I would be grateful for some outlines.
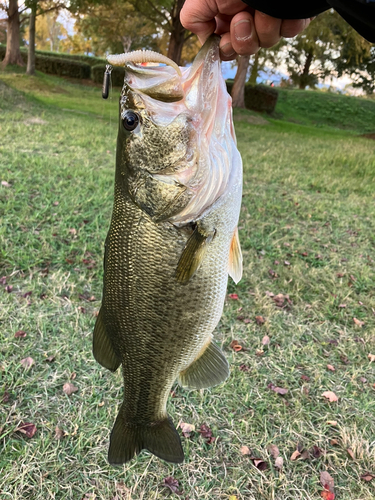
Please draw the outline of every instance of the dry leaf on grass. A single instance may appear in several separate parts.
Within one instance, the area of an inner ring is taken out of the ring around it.
[[[190,434],[195,431],[195,425],[187,423],[181,422],[179,425],[180,428],[184,437],[188,438],[192,435]]]
[[[263,316],[256,316],[255,318],[257,325],[261,326],[262,325],[264,324],[266,320],[265,319]]]
[[[301,456],[301,453],[297,450],[295,450],[291,456],[290,459],[291,461],[295,461],[297,458]]]
[[[56,440],[60,440],[64,438],[66,434],[64,430],[63,430],[57,426],[55,428],[55,433],[54,437]]]
[[[16,431],[21,432],[21,433],[26,435],[26,437],[31,438],[34,436],[37,430],[35,424],[27,422],[23,423],[22,423],[17,427]]]
[[[241,454],[245,456],[246,455],[251,455],[252,453],[248,446],[244,445],[245,446],[241,446],[240,450]]]
[[[337,425],[337,421],[327,421],[327,425],[335,426]]]
[[[35,362],[32,357],[28,357],[23,359],[19,362],[21,363],[23,367],[28,369],[32,367],[35,363]]]
[[[360,327],[361,327],[365,324],[364,321],[362,321],[354,317],[353,320],[356,325]]]
[[[280,456],[278,456],[275,460],[275,467],[279,469],[280,470],[282,469],[283,465],[283,458]]]
[[[330,474],[326,471],[322,471],[320,475],[320,481],[322,485],[325,489],[331,491],[329,492],[334,492],[334,480]]]
[[[69,396],[74,393],[78,391],[78,387],[75,386],[71,383],[65,383],[63,387],[63,392]]]
[[[248,350],[237,341],[239,340],[232,340],[231,344],[230,342],[230,347],[236,352]]]
[[[276,459],[279,455],[280,453],[278,447],[275,445],[269,445],[267,449],[268,449],[269,453]]]
[[[183,492],[179,491],[179,485],[178,481],[171,476],[164,478],[163,483],[166,487],[170,489],[172,493],[174,493],[178,495],[182,495],[182,493]]]
[[[370,361],[371,362],[375,362],[375,355],[373,354],[368,354],[368,358]]]
[[[288,389],[283,388],[275,386],[275,385],[271,383],[267,385],[267,389],[268,388],[273,391],[281,395],[283,395],[287,394],[288,390]]]
[[[327,364],[327,369],[334,372],[335,370],[334,366],[329,364]]]
[[[361,479],[367,482],[369,482],[373,480],[374,478],[375,480],[375,474],[370,473],[366,473],[361,476]]]
[[[347,452],[354,461],[355,459],[354,452],[349,448],[348,447]]]
[[[270,340],[269,336],[265,335],[262,340],[262,342],[261,340],[262,345],[268,345],[270,344]]]
[[[326,391],[321,395],[323,396],[328,399],[329,399],[330,402],[337,402],[338,400],[338,398],[334,392],[330,391]]]
[[[200,426],[200,430],[198,432],[200,433],[202,437],[206,439],[206,443],[208,444],[212,444],[215,440],[216,439],[213,435],[212,431],[207,424],[203,424]]]
[[[263,460],[259,458],[251,457],[251,461],[252,460],[254,465],[258,470],[263,471],[267,469],[268,468],[268,464]]]
[[[16,332],[14,336],[16,337],[14,338],[25,338],[27,335],[28,334],[24,331],[20,330]]]

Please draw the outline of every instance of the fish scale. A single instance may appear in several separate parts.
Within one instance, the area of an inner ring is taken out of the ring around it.
[[[114,371],[122,364],[124,387],[124,399],[110,437],[109,463],[122,464],[144,449],[167,461],[179,463],[184,457],[179,435],[166,411],[167,400],[176,379],[184,386],[198,389],[218,384],[227,378],[229,370],[225,357],[212,340],[212,335],[222,313],[225,298],[228,272],[238,278],[241,258],[236,227],[239,215],[242,187],[242,165],[234,140],[230,140],[223,151],[229,151],[227,160],[221,166],[230,169],[227,179],[227,187],[210,206],[205,207],[190,220],[178,222],[179,213],[194,199],[194,195],[184,196],[196,179],[194,169],[184,177],[184,185],[173,178],[190,165],[195,154],[197,164],[207,165],[215,153],[209,150],[211,142],[208,135],[203,142],[209,149],[197,148],[196,116],[190,116],[180,103],[168,103],[168,114],[176,105],[176,117],[159,125],[153,120],[152,91],[143,99],[142,92],[125,81],[120,106],[120,120],[117,146],[114,207],[105,249],[103,299],[94,332],[94,357],[105,367]],[[188,77],[196,85],[206,65],[219,64],[217,38],[212,36],[201,50]],[[221,77],[211,84],[219,86],[219,90],[211,89],[209,95],[220,96],[224,89]],[[170,178],[152,174],[166,168],[170,170]],[[137,76],[145,89],[141,70],[137,68]],[[231,115],[228,120],[228,134],[232,133]],[[193,147],[194,155],[186,155]],[[124,120],[130,117],[125,129]],[[170,75],[164,71],[163,79]],[[224,98],[229,99],[225,88]],[[147,68],[146,77],[152,69]],[[157,98],[161,92],[159,84]]]

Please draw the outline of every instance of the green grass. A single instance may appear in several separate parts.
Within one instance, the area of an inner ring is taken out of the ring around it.
[[[334,477],[337,500],[372,500],[375,495],[375,483],[359,479],[366,471],[375,473],[375,365],[367,356],[375,353],[375,173],[374,142],[343,131],[271,119],[264,125],[252,125],[253,113],[236,111],[237,140],[244,160],[244,193],[240,224],[240,236],[244,257],[244,278],[236,287],[230,280],[227,293],[238,293],[239,300],[228,299],[215,336],[230,361],[231,377],[224,385],[203,391],[187,391],[176,386],[168,408],[174,423],[209,424],[217,440],[209,446],[196,431],[191,438],[182,438],[187,461],[181,466],[172,466],[144,452],[125,467],[113,468],[106,461],[109,434],[121,402],[122,383],[120,374],[111,374],[97,364],[91,355],[91,336],[101,297],[103,245],[111,215],[117,120],[115,105],[101,102],[96,90],[40,75],[33,79],[2,73],[0,78],[13,88],[0,82],[0,179],[11,186],[0,185],[0,276],[7,276],[1,286],[0,343],[0,499],[165,499],[170,495],[162,480],[169,475],[178,480],[185,499],[228,500],[233,495],[240,500],[311,500],[320,498],[319,472],[326,470]],[[309,450],[315,445],[324,452],[317,458],[289,460],[296,447]],[[270,466],[262,472],[239,450],[245,444]],[[279,473],[266,447],[276,444],[285,463]],[[22,421],[36,424],[37,433],[31,439],[15,431]],[[79,390],[68,398],[61,388],[70,380]],[[284,308],[276,307],[272,294],[289,295]],[[330,404],[321,393],[333,390],[340,400]],[[266,387],[271,383],[289,390],[283,397]],[[235,353],[229,346],[234,338],[248,349]],[[28,371],[19,362],[30,355],[36,362]],[[64,439],[55,439],[56,426],[66,432]],[[26,338],[13,337],[18,329],[27,332]],[[266,321],[259,326],[254,317],[261,315]],[[268,346],[261,343],[265,334],[271,339]],[[49,90],[37,87],[44,80]],[[354,460],[347,454],[348,447],[354,452]],[[356,327],[353,317],[365,323]],[[63,107],[90,114],[64,111]],[[67,92],[51,92],[58,86]]]
[[[314,125],[320,127],[334,127],[342,129],[355,131],[361,133],[375,133],[375,101],[373,100],[336,94],[330,92],[298,90],[279,89],[279,96],[276,108],[276,114],[280,115],[282,118],[306,125]]]

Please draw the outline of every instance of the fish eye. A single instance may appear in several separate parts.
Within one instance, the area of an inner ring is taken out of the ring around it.
[[[124,127],[127,131],[132,131],[136,129],[139,123],[140,119],[138,114],[133,111],[127,111],[125,114],[124,118],[122,119],[122,123]]]

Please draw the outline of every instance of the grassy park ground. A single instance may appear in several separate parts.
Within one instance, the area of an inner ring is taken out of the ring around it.
[[[193,500],[314,500],[322,497],[321,473],[326,470],[333,479],[336,500],[369,500],[375,497],[375,141],[361,136],[375,132],[375,101],[311,92],[283,91],[274,119],[236,110],[235,121],[239,147],[244,160],[244,192],[239,234],[244,256],[244,277],[236,287],[230,280],[224,314],[215,334],[231,365],[231,378],[223,385],[199,392],[175,387],[168,408],[173,421],[195,425],[190,437],[182,437],[186,458],[184,465],[172,466],[145,452],[124,467],[112,468],[106,461],[108,438],[122,398],[122,375],[109,373],[94,361],[91,351],[92,332],[101,297],[103,244],[111,217],[117,120],[117,90],[109,102],[101,101],[99,88],[79,85],[42,74],[32,78],[10,71],[0,74],[0,299],[0,500],[48,499],[101,500],[149,500],[173,497]],[[204,423],[210,428],[214,439],[199,431]],[[69,396],[65,393],[73,385],[77,390]]]

